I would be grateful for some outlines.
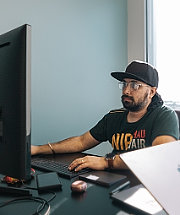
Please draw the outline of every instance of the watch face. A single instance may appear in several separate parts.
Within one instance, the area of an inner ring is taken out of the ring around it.
[[[111,154],[112,153],[108,153],[108,155],[107,153],[105,157],[107,158],[105,159],[108,159],[112,157]]]
[[[114,159],[115,155],[114,153],[110,153],[106,154],[106,159]]]

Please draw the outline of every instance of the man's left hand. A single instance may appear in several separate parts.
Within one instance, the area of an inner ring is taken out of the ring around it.
[[[90,168],[96,170],[103,170],[107,168],[108,166],[107,162],[104,157],[92,156],[84,156],[86,157],[75,159],[69,166],[69,170],[71,171],[73,170],[78,171],[85,168]]]

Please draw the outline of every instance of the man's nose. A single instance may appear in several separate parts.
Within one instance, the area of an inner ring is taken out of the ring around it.
[[[129,94],[131,91],[131,86],[129,82],[123,89],[123,93],[125,94]]]

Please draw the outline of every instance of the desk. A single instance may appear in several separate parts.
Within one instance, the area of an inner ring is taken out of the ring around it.
[[[56,198],[50,202],[51,207],[51,211],[50,215],[69,215],[73,214],[78,215],[116,215],[121,211],[121,207],[118,205],[113,203],[108,193],[113,189],[118,186],[118,183],[108,188],[98,185],[92,183],[88,183],[87,191],[81,194],[76,194],[71,192],[70,186],[73,181],[73,179],[70,180],[62,177],[60,178],[62,185],[62,190],[57,192]],[[0,209],[0,215],[20,215],[18,214],[27,215],[32,215],[36,210],[39,203],[22,201],[18,203],[13,203]],[[140,183],[135,176],[128,170],[123,170],[121,171],[115,171],[127,176],[126,180],[130,180],[132,187]],[[3,202],[13,198],[12,197],[0,195],[0,202]],[[35,178],[27,186],[36,187]],[[40,197],[48,198],[52,195],[48,194],[44,194]],[[41,171],[37,171],[38,174]]]

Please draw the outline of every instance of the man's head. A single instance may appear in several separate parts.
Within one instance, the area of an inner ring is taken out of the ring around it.
[[[151,103],[152,97],[156,94],[156,90],[158,86],[158,79],[159,81],[157,70],[149,64],[141,61],[134,61],[128,65],[125,72],[112,72],[111,75],[115,78],[120,81],[120,86],[122,86],[122,102],[125,108],[129,110],[130,111],[134,112],[144,109],[142,108],[147,108],[150,103]]]
[[[151,65],[145,62],[139,61],[132,61],[127,67],[125,71],[126,72],[112,72],[111,75],[115,78],[120,81],[122,81],[126,78],[130,78],[133,79],[138,80],[147,84],[153,87],[156,87],[157,89],[158,85],[159,79],[157,70]]]

